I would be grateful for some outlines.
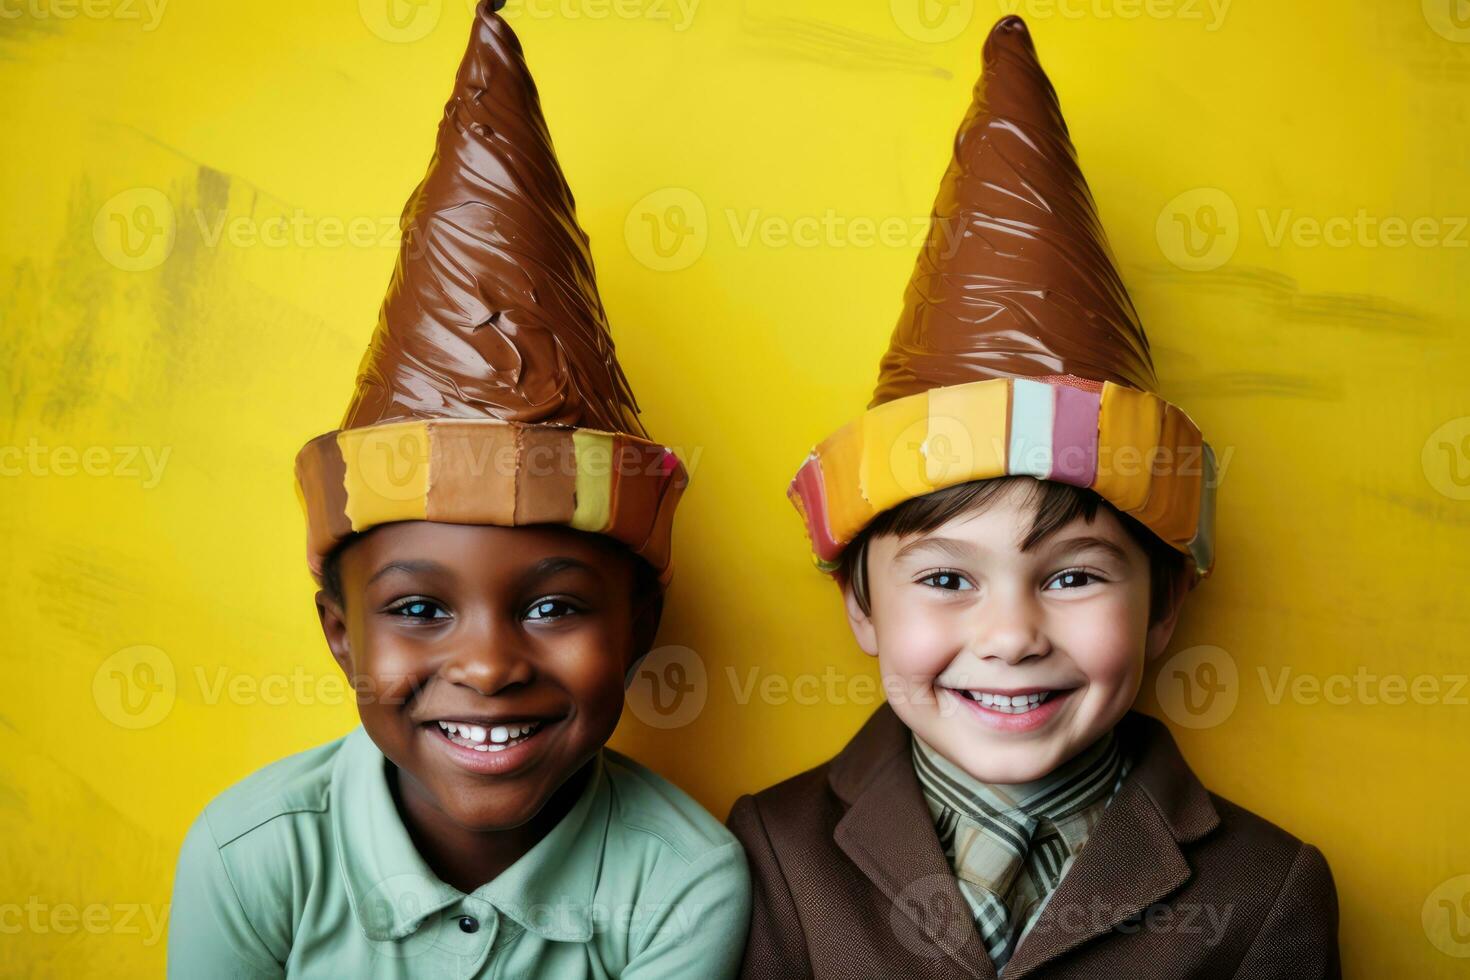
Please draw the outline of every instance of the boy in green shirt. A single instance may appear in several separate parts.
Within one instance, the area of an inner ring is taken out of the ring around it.
[[[169,944],[169,973],[180,977],[383,976],[725,977],[735,973],[747,928],[750,898],[745,856],[729,832],[675,786],[605,746],[621,713],[625,680],[654,639],[668,577],[671,518],[688,477],[674,452],[648,440],[613,349],[587,248],[516,37],[488,3],[481,4],[428,174],[406,206],[400,259],[342,428],[310,441],[296,459],[319,615],[329,647],[356,690],[362,728],[335,742],[270,765],[208,805],[185,839],[176,878]]]

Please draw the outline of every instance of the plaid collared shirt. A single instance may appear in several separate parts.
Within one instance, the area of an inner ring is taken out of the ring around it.
[[[1041,780],[1022,784],[988,784],[977,780],[914,735],[913,758],[916,774],[948,860],[974,918],[982,940],[999,973],[1088,838],[1127,772],[1127,765],[1111,732]]]

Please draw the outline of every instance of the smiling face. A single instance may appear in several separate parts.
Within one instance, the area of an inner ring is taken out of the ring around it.
[[[414,521],[380,526],[349,545],[339,557],[340,600],[325,591],[318,594],[318,606],[328,644],[357,691],[363,728],[398,770],[398,790],[408,810],[439,814],[466,830],[506,830],[529,822],[558,788],[587,763],[612,735],[622,709],[625,673],[651,642],[659,613],[657,597],[639,589],[636,558],[608,539],[563,528],[470,526]]]
[[[866,612],[849,582],[844,588],[850,624],[861,648],[878,658],[890,705],[916,735],[979,780],[995,783],[1027,782],[1043,777],[1096,741],[1122,718],[1138,694],[1145,662],[1163,651],[1173,630],[1185,590],[1180,587],[1150,622],[1150,558],[1109,507],[1099,506],[1092,521],[1079,514],[1024,550],[1022,546],[1035,515],[1036,480],[1015,479],[981,508],[970,508],[927,532],[874,535],[866,546]]]

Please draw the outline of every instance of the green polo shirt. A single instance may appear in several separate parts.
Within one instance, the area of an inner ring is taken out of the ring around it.
[[[361,727],[341,740],[277,762],[229,789],[206,808],[184,840],[175,881],[168,945],[169,974],[179,979],[235,977],[342,977],[647,978],[733,977],[741,959],[750,915],[750,884],[743,850],[727,830],[682,791],[638,763],[605,748],[586,789],[562,821],[517,862],[493,880],[468,895],[439,880],[419,856],[391,798],[384,757]]]

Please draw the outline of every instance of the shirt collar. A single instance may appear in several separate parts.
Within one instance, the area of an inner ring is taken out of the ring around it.
[[[388,783],[386,759],[361,726],[347,736],[335,762],[332,777],[331,820],[338,859],[353,910],[366,937],[373,941],[398,941],[414,933],[425,919],[457,903],[486,903],[530,931],[552,941],[586,942],[593,934],[593,903],[611,811],[611,797],[601,753],[595,758],[589,783],[566,816],[536,845],[500,875],[468,896],[438,878],[418,853],[397,810]]]
[[[1067,818],[1111,797],[1125,769],[1111,729],[1085,750],[1051,772],[1032,782],[1001,785],[976,779],[916,735],[913,739],[914,764],[919,783],[932,810],[947,808],[972,818],[1007,817],[1032,827],[1043,818],[1061,825]]]

